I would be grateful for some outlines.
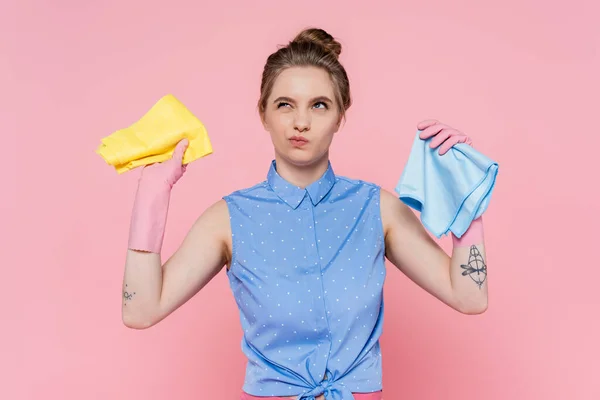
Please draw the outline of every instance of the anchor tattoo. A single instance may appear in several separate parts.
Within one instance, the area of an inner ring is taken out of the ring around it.
[[[487,268],[484,260],[481,254],[475,245],[470,246],[470,252],[467,265],[463,264],[462,263],[461,268],[465,270],[462,272],[462,276],[468,276],[477,284],[480,289],[485,281],[487,276]]]

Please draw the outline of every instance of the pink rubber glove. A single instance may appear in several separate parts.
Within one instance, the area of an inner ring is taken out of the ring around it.
[[[187,139],[183,139],[177,145],[170,160],[162,162],[144,166],[139,182],[132,212],[128,245],[129,249],[154,253],[160,253],[164,236],[170,198],[171,190],[173,186],[185,172],[186,168],[182,163],[184,153],[189,143]]]
[[[440,156],[444,154],[451,148],[458,143],[465,143],[472,146],[472,140],[463,133],[444,124],[440,123],[436,120],[427,120],[421,122],[417,125],[417,129],[422,131],[419,135],[420,139],[426,140],[431,137],[433,137],[430,143],[430,148],[436,148],[441,145],[439,152]]]

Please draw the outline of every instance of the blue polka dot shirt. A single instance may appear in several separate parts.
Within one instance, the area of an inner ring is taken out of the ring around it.
[[[372,183],[336,176],[331,165],[320,179],[303,189],[287,182],[276,172],[276,162],[272,161],[265,181],[252,187],[234,192],[224,198],[228,206],[232,232],[232,261],[227,273],[231,289],[238,307],[243,330],[242,349],[248,360],[243,391],[254,396],[297,396],[297,400],[311,400],[322,394],[329,400],[353,399],[352,393],[378,391],[382,389],[381,356],[379,341],[383,323],[383,289],[385,277],[385,246],[380,211],[380,188]]]

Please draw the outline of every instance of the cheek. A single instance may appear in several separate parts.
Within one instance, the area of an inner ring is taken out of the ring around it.
[[[269,115],[268,114],[266,119],[270,133],[274,134],[283,133],[289,128],[289,126],[293,124],[293,118],[291,114],[277,113],[273,113]]]
[[[336,132],[338,128],[337,119],[337,118],[331,116],[327,116],[327,117],[319,120],[318,123],[318,130],[324,134],[325,135],[330,135]]]

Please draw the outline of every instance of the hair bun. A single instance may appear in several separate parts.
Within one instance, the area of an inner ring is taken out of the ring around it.
[[[335,54],[337,58],[341,54],[342,48],[341,44],[337,41],[328,33],[325,30],[317,28],[310,28],[302,31],[294,38],[293,42],[299,43],[302,42],[309,42],[314,43],[324,48],[325,50],[334,54]]]

